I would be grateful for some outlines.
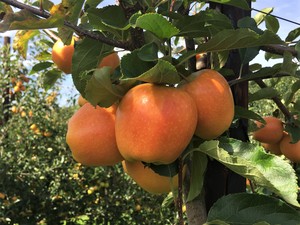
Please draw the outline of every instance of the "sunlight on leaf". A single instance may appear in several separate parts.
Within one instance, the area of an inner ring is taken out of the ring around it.
[[[280,200],[275,198],[263,195],[255,194],[241,193],[236,194],[231,194],[223,197],[218,200],[212,207],[208,214],[207,223],[206,221],[205,225],[226,224],[235,225],[239,224],[250,225],[263,225],[272,224],[292,225],[299,224],[300,218],[300,213],[296,210]],[[216,222],[218,221],[222,223]]]
[[[205,142],[199,146],[198,150],[217,160],[233,171],[249,179],[254,181],[259,185],[268,188],[268,189],[284,199],[289,203],[299,207],[300,206],[297,200],[298,187],[295,172],[290,164],[286,161],[277,156],[265,152],[262,147],[253,144],[240,141],[233,139],[227,139],[223,138],[221,142],[215,141],[209,141]]]
[[[109,107],[117,101],[126,92],[120,92],[120,90],[116,90],[111,82],[110,67],[104,67],[100,69],[96,69],[91,78],[87,82],[86,88],[85,91],[85,97],[93,106],[99,105],[102,107]]]
[[[165,18],[161,15],[156,13],[149,13],[141,16],[137,18],[135,26],[136,26],[149,31],[153,33],[158,37],[162,39],[166,38],[170,38],[173,36],[177,35],[180,31]]]

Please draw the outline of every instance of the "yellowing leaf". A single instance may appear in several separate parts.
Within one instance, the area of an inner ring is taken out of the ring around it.
[[[19,52],[23,57],[24,58],[26,58],[27,51],[28,45],[28,43],[30,40],[32,38],[38,34],[39,34],[39,30],[21,30],[16,33],[13,44],[13,48]]]

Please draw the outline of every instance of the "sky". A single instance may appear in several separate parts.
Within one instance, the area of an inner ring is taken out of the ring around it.
[[[274,7],[272,14],[300,23],[300,12],[299,14],[300,6],[300,0],[255,0],[257,1],[252,3],[252,8],[256,9],[261,10],[268,7]],[[66,75],[63,83],[64,89],[65,94],[61,100],[61,105],[65,105],[67,102],[68,95],[74,95],[78,94],[77,90],[73,87],[72,79],[70,75]],[[281,20],[279,20],[280,28],[278,34],[283,40],[293,28],[294,29],[300,26]],[[263,52],[250,63],[255,63],[257,62],[262,64],[265,66],[272,65],[278,61],[275,60],[265,61]],[[106,5],[111,5],[117,2],[114,0],[104,0],[98,7],[102,7]],[[15,32],[8,32],[0,35],[3,36],[12,36]],[[56,4],[62,1],[59,0],[52,1]],[[253,12],[253,16],[258,12]],[[264,28],[264,25],[261,26]]]
[[[273,15],[281,17],[300,23],[300,16],[299,12],[300,8],[300,1],[298,0],[288,0],[290,1],[284,0],[256,0],[256,2],[252,3],[252,8],[258,9],[259,10],[270,7],[273,7],[274,9],[272,13]],[[289,22],[284,21],[279,19],[280,26],[279,30],[277,34],[284,40],[290,31],[300,26]],[[254,59],[251,63],[260,63],[266,66],[266,65],[270,65],[270,66],[279,61],[280,60],[275,60],[265,61],[263,52]],[[253,16],[254,15],[258,12],[253,12]],[[264,28],[264,25],[261,27]]]

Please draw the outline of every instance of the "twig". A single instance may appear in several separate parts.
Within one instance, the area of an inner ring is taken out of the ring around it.
[[[292,117],[291,113],[288,110],[278,97],[273,97],[272,99],[275,103],[277,106],[285,116],[287,119],[291,119]],[[269,87],[260,79],[258,79],[254,81],[260,86],[258,87],[264,88]]]
[[[238,78],[228,81],[228,84],[231,86],[235,85],[239,83],[251,81],[256,81],[258,78],[248,75]],[[290,76],[290,74],[284,73],[279,72],[279,73],[274,74],[276,75],[261,77],[260,79],[278,78],[283,77]]]
[[[51,31],[51,30],[46,29],[42,30],[51,38],[56,41],[60,40],[58,39],[60,38]]]
[[[108,45],[128,50],[133,50],[133,47],[131,42],[123,42],[111,39],[106,37],[102,34],[101,33],[97,33],[84,29],[83,28],[71,23],[71,22],[64,20],[64,25],[72,29],[81,36],[89,37],[93,39],[98,40]],[[0,0],[0,1],[20,9],[24,9],[38,16],[46,19],[50,17],[51,15],[50,13],[31,6],[20,2],[15,0]]]

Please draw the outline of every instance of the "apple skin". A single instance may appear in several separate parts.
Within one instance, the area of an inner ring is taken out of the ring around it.
[[[284,130],[283,126],[283,122],[279,119],[275,117],[271,116],[268,116],[263,118],[264,119],[266,123],[265,125],[258,121],[255,121],[256,124],[259,129],[254,132],[253,133],[253,139],[263,143],[276,144],[283,138],[283,134]]]
[[[234,101],[232,93],[227,81],[221,74],[214,70],[208,69],[204,69],[192,74],[187,78],[189,82],[183,84],[179,87],[186,91],[193,99],[196,103],[197,108],[198,112],[198,120],[195,135],[201,138],[206,140],[210,140],[216,138],[226,131],[230,126],[232,122],[234,115]]]
[[[120,65],[120,59],[117,53],[115,52],[112,53],[106,56],[99,62],[98,67],[99,68],[105,67],[106,66],[111,68],[110,73],[113,73],[116,68]]]
[[[280,142],[280,149],[282,154],[288,159],[295,163],[300,163],[300,141],[297,142],[293,144],[291,143],[292,141],[291,137],[286,131],[285,133],[284,131],[282,140]]]
[[[108,108],[103,108],[98,106],[94,107],[90,103],[86,103],[77,111],[74,114],[68,121],[68,128],[66,136],[66,141],[72,151],[72,155],[75,160],[80,163],[87,166],[112,166],[122,161],[123,159],[117,147],[115,135],[115,120],[116,104]]]
[[[273,154],[278,155],[282,155],[282,153],[280,147],[280,142],[274,144],[266,143],[261,143],[261,144],[265,150]]]
[[[71,44],[69,45],[64,45],[64,44],[60,39],[54,43],[52,50],[52,59],[53,61],[60,70],[67,74],[69,74],[71,73],[72,65],[72,59],[74,52],[74,44],[75,40],[73,37]]]
[[[174,162],[180,155],[188,145],[195,131],[197,120],[197,111],[195,103],[187,93],[179,89],[155,84],[146,83],[134,87],[127,92],[119,104],[116,114],[116,138],[118,147],[121,154],[127,161],[141,161],[149,163],[166,164]]]
[[[148,192],[152,194],[163,194],[168,193],[178,188],[178,174],[172,177],[162,176],[155,172],[150,168],[145,166],[142,162],[139,161],[131,162],[124,160],[122,162],[123,169],[125,172],[127,174],[142,188]]]

